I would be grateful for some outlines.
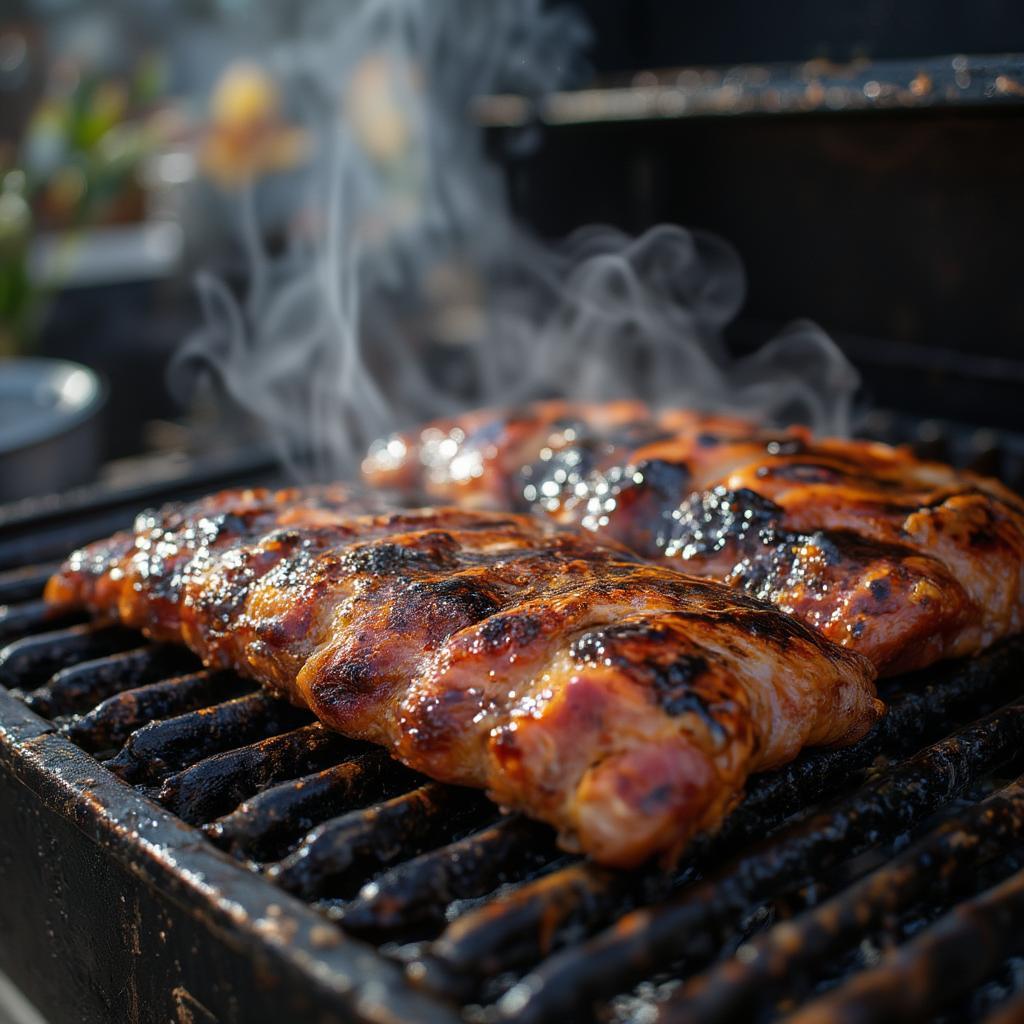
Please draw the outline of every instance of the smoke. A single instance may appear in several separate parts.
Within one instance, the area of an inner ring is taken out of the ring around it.
[[[551,390],[583,400],[641,396],[655,405],[739,413],[760,421],[776,423],[806,422],[822,433],[843,434],[849,431],[850,408],[859,377],[821,328],[808,321],[795,322],[753,354],[739,360],[729,356],[721,335],[741,307],[747,290],[742,263],[732,246],[714,235],[661,224],[634,238],[608,226],[590,226],[574,233],[557,256],[559,272],[541,295],[508,304],[499,299],[493,305],[495,316],[489,335],[497,344],[480,350],[486,360],[503,360],[491,377],[517,402]]]
[[[292,115],[313,141],[306,166],[294,178],[286,244],[271,254],[264,244],[259,185],[249,183],[238,198],[248,271],[246,293],[240,298],[213,275],[198,280],[204,326],[185,343],[171,371],[179,386],[200,371],[212,371],[232,400],[260,420],[288,466],[310,479],[350,474],[371,439],[403,426],[473,405],[514,403],[555,395],[593,399],[634,395],[661,403],[739,411],[764,420],[809,422],[821,431],[845,432],[856,375],[824,333],[809,322],[795,325],[748,358],[730,360],[721,333],[742,305],[746,287],[740,259],[726,242],[709,235],[663,225],[634,238],[608,227],[585,227],[558,246],[544,245],[511,219],[502,175],[488,159],[469,111],[474,96],[500,92],[537,96],[578,79],[588,31],[572,12],[544,7],[539,0],[364,0],[348,4],[311,4],[296,16],[294,34],[265,57]]]

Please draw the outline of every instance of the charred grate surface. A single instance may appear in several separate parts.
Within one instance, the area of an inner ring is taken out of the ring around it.
[[[404,975],[406,985],[467,1020],[536,1022],[570,1020],[696,1022],[790,1019],[801,1021],[1014,1020],[1024,1003],[1024,639],[1005,643],[980,657],[886,684],[890,714],[871,735],[850,749],[807,753],[782,771],[753,779],[746,798],[718,835],[697,841],[674,871],[609,872],[558,851],[549,828],[500,813],[479,794],[431,782],[398,764],[381,751],[331,733],[300,711],[231,674],[204,669],[189,655],[118,627],[48,619],[38,600],[49,566],[0,575],[0,593],[12,601],[0,614],[0,681],[52,728],[236,860],[237,869],[317,908],[326,928],[371,944]]]

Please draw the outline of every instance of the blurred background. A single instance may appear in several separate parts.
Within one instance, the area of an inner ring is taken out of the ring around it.
[[[554,6],[574,11],[530,51],[532,62],[498,54],[493,74],[466,75],[446,85],[468,134],[437,135],[441,167],[464,160],[466,139],[478,139],[513,219],[543,241],[598,221],[634,234],[665,221],[714,232],[734,245],[746,267],[746,297],[725,341],[738,354],[794,316],[814,318],[861,373],[860,427],[943,455],[950,445],[968,445],[979,464],[997,467],[1020,448],[1024,312],[1018,264],[1024,217],[1024,9],[1009,0],[864,0],[856,4],[578,0],[574,3],[516,6],[528,23],[496,32],[508,47]],[[323,147],[291,66],[273,55],[310,30],[299,5],[268,5],[249,0],[138,0],[98,4],[74,0],[6,0],[0,19],[0,503],[85,486],[124,489],[159,481],[265,474],[275,463],[275,419],[230,413],[260,381],[167,369],[185,341],[200,334],[221,291],[196,286],[199,274],[244,305],[260,281],[260,254],[285,257],[291,240],[338,208],[309,184]],[[345,133],[356,137],[383,185],[359,239],[404,231],[422,195],[392,80],[374,57],[340,51]],[[432,367],[459,364],[459,346],[478,331],[467,298],[481,287],[475,268],[451,260],[418,285],[444,298],[442,317],[415,310],[392,330],[404,335],[375,379],[422,357]],[[411,89],[431,93],[432,79],[412,62]],[[356,14],[355,2],[332,4],[338,21]]]

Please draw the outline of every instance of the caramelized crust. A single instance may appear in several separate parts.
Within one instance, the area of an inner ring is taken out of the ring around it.
[[[766,430],[736,418],[677,411],[654,414],[636,402],[586,406],[550,401],[508,414],[494,410],[428,426],[414,436],[390,438],[374,446],[363,465],[368,481],[424,489],[433,497],[477,506],[542,511],[564,525],[581,525],[642,555],[740,588],[792,613],[834,641],[866,655],[884,675],[921,668],[940,659],[970,654],[1024,627],[1024,502],[996,481],[915,458],[909,450],[866,441],[816,440],[804,429]]]
[[[330,728],[384,745],[407,764],[443,781],[485,788],[496,801],[554,825],[566,849],[583,850],[606,865],[633,865],[657,853],[673,857],[696,831],[714,827],[734,804],[749,773],[784,763],[806,745],[850,742],[862,736],[880,714],[869,663],[744,593],[635,558],[584,533],[564,534],[540,518],[448,508],[365,513],[365,506],[338,487],[306,492],[227,492],[193,505],[140,516],[134,531],[77,552],[48,584],[47,599],[112,615],[158,639],[182,640],[210,665],[230,666],[310,709]]]

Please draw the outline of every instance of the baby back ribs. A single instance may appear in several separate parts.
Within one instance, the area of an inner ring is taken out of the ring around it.
[[[339,487],[309,491],[240,491],[138,517],[135,530],[75,553],[47,587],[47,598],[57,605],[85,606],[163,640],[184,642],[210,665],[230,667],[313,711],[324,724],[352,737],[379,743],[409,765],[441,781],[485,788],[496,802],[554,825],[565,848],[584,851],[603,864],[626,866],[660,853],[672,857],[696,831],[713,828],[736,802],[748,773],[782,764],[806,745],[847,743],[861,737],[880,714],[869,663],[750,596],[637,558],[584,532],[567,534],[540,518],[451,508],[371,512]]]
[[[589,405],[549,401],[509,413],[487,410],[376,443],[363,465],[368,481],[422,490],[436,500],[545,512],[561,524],[582,526],[621,543],[639,555],[739,587],[800,618],[832,640],[866,655],[884,675],[920,668],[942,658],[967,655],[1024,628],[1024,502],[997,481],[915,458],[909,450],[872,442],[814,439],[805,428],[763,429],[737,418],[675,411],[656,414],[634,401]]]

